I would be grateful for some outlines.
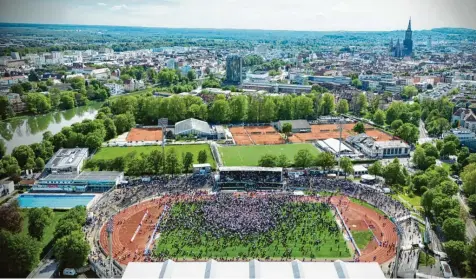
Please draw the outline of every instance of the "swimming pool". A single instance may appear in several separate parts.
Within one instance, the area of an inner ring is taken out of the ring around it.
[[[21,208],[27,208],[40,207],[59,208],[63,208],[67,209],[72,208],[79,205],[87,206],[95,197],[95,195],[80,195],[62,194],[56,195],[46,194],[42,195],[38,194],[21,194],[18,199]]]

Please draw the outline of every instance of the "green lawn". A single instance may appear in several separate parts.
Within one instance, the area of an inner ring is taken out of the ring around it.
[[[55,229],[59,219],[67,213],[66,211],[54,211],[54,217],[50,225],[46,227],[44,233],[43,237],[41,241],[42,249],[47,246],[49,242],[53,239]],[[30,209],[22,209],[23,221],[22,235],[23,234],[28,234],[28,220],[29,220],[27,212]],[[47,251],[42,251],[45,252]]]
[[[371,231],[369,230],[365,230],[363,231],[352,231],[352,236],[357,245],[359,249],[363,250],[369,244],[373,237],[373,235]]]
[[[393,194],[392,197],[396,200],[400,201],[403,205],[409,209],[415,209],[418,210],[422,208],[421,205],[421,196],[415,195],[413,197],[409,197],[409,196],[403,193],[398,193],[400,194]],[[414,208],[410,208],[409,204],[410,206]],[[406,202],[401,202],[404,201]]]
[[[263,155],[268,154],[272,154],[278,156],[283,154],[287,156],[288,159],[291,163],[294,159],[294,157],[299,150],[304,149],[309,150],[312,154],[317,155],[319,151],[311,144],[282,144],[280,145],[262,145],[242,146],[238,146],[220,147],[219,149],[224,165],[229,166],[257,166],[259,160]]]
[[[326,205],[318,203],[283,203],[277,210],[281,213],[275,227],[267,231],[239,236],[237,232],[228,232],[221,235],[214,235],[218,230],[211,229],[212,224],[206,219],[202,206],[210,206],[210,202],[203,204],[196,202],[174,204],[156,246],[154,253],[159,259],[166,258],[184,260],[204,260],[209,259],[248,260],[253,258],[282,260],[286,258],[327,259],[345,259],[351,256],[341,232],[337,226],[333,215]],[[226,232],[226,228],[219,230]],[[234,210],[233,205],[230,210]]]
[[[94,155],[93,159],[101,159],[108,160],[113,159],[117,157],[123,157],[130,153],[135,152],[138,154],[143,153],[147,154],[155,150],[162,150],[162,146],[139,146],[137,147],[103,147]],[[207,154],[207,162],[214,168],[216,167],[209,145],[205,144],[199,144],[195,145],[168,145],[164,148],[166,153],[171,150],[174,149],[181,159],[181,154],[187,152],[191,152],[194,156],[194,163],[198,163],[198,153],[202,150],[206,150]]]

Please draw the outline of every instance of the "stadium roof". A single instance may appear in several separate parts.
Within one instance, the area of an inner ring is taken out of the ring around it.
[[[126,268],[122,278],[211,278],[241,278],[284,279],[299,278],[303,279],[308,278],[332,278],[336,279],[353,278],[375,278],[382,279],[385,277],[377,262],[343,262],[339,260],[332,262],[303,262],[296,260],[289,262],[261,262],[257,260],[252,260],[248,262],[218,262],[214,260],[210,260],[207,262],[175,262],[170,259],[165,262],[130,262]]]
[[[88,155],[88,148],[77,148],[65,149],[61,148],[63,149],[59,149],[47,163],[45,166],[46,169],[54,169],[71,168],[69,167],[77,168],[82,160],[86,159]]]
[[[207,122],[200,120],[192,118],[190,118],[176,123],[175,126],[175,134],[181,135],[179,134],[185,133],[191,130],[195,130],[205,134],[211,134],[212,130]]]
[[[283,168],[279,167],[255,167],[235,166],[221,166],[223,167],[218,167],[219,171],[267,171],[282,172]]]
[[[111,171],[85,171],[79,174],[74,173],[52,174],[40,179],[40,181],[65,181],[69,180],[80,181],[88,180],[99,181],[116,181],[117,178],[123,174],[121,172]]]
[[[339,142],[341,141],[333,138],[329,138],[322,141],[323,142],[335,153],[339,153]],[[342,142],[340,145],[340,147],[341,153],[346,152],[351,152],[353,151],[349,148]]]

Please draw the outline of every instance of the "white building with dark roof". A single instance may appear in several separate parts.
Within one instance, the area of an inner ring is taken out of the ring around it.
[[[410,156],[410,146],[403,141],[399,140],[381,141],[377,141],[373,138],[364,133],[352,136],[350,136],[345,140],[357,150],[363,153],[368,157],[373,158],[386,158],[403,157]]]
[[[58,173],[73,173],[77,174],[80,173],[82,167],[89,153],[87,148],[74,148],[68,149],[62,148],[56,152],[53,156],[47,163],[44,169],[46,172],[55,174]]]
[[[453,113],[452,118],[452,124],[456,122],[457,121],[458,122],[460,127],[463,127],[472,131],[476,132],[476,116],[472,110],[471,109],[463,108],[459,108]]]

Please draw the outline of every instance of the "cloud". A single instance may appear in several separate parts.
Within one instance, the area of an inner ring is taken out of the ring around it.
[[[107,6],[107,4],[102,2],[98,2],[100,3],[97,3],[97,5],[102,6]]]
[[[117,11],[120,10],[129,8],[126,6],[128,5],[123,4],[121,5],[116,5],[112,7],[111,6],[111,10]]]

